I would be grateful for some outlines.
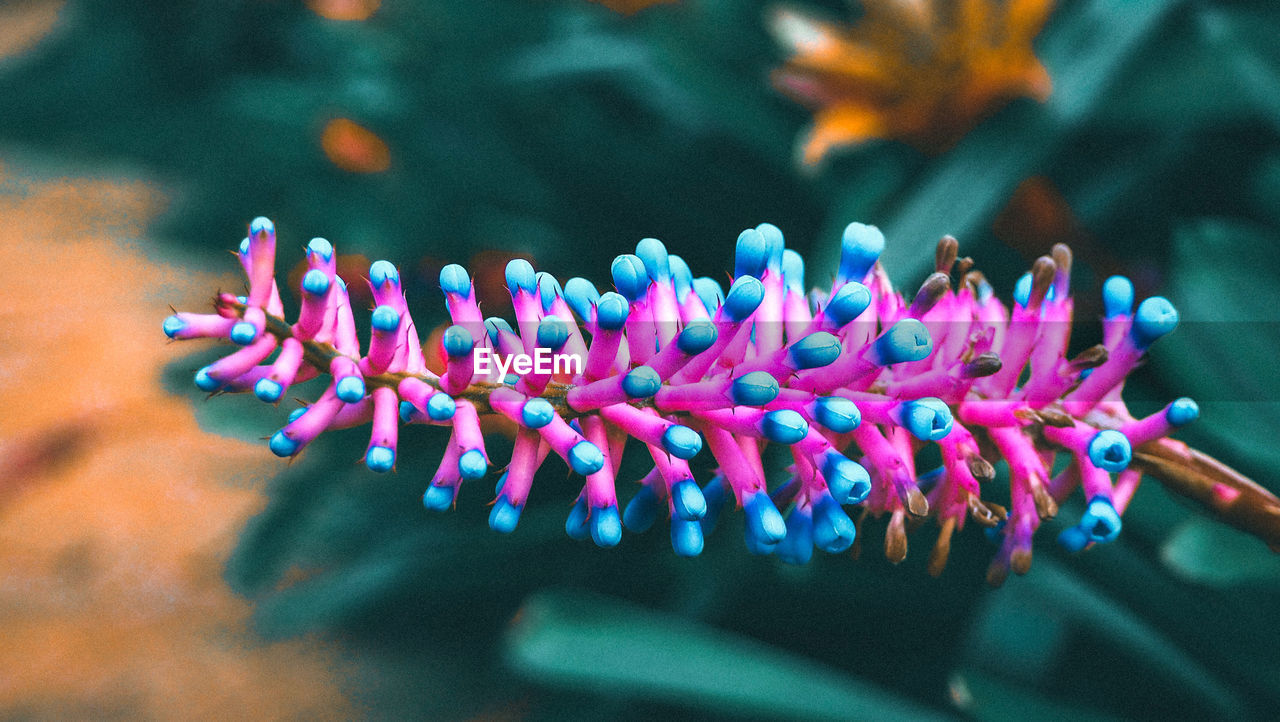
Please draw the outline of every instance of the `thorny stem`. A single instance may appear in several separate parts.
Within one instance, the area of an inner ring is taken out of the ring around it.
[[[1168,490],[1193,502],[1209,515],[1262,540],[1275,552],[1280,553],[1280,499],[1247,477],[1223,463],[1178,441],[1162,438],[1134,448],[1132,465],[1158,481]],[[320,369],[328,369],[333,359],[343,355],[329,343],[311,340],[302,342],[305,360]],[[551,381],[542,395],[566,420],[582,415],[567,404],[567,393],[572,385]],[[472,383],[457,396],[475,404],[479,413],[494,413],[488,401],[490,393],[502,385],[490,382]],[[364,377],[367,386],[396,388],[409,373],[395,372]],[[264,330],[280,339],[294,336],[291,325],[284,319],[268,314]],[[215,300],[215,306],[243,315],[246,305],[237,301]],[[1091,415],[1081,421],[1097,429],[1111,428],[1115,425]],[[1072,423],[1073,418],[1060,419],[1051,412],[1048,418],[1036,419],[1040,424],[1061,425]],[[417,376],[424,382],[438,389],[440,384],[433,378]],[[636,402],[640,406],[653,405],[647,398]]]

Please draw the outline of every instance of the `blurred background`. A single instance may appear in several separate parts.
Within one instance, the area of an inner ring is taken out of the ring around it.
[[[562,526],[576,486],[556,462],[546,464],[518,531],[507,538],[487,530],[487,482],[463,490],[455,514],[427,515],[419,502],[446,438],[437,429],[407,428],[396,473],[378,477],[360,464],[363,430],[326,434],[292,465],[273,458],[263,442],[288,413],[241,396],[204,401],[190,377],[220,349],[166,344],[159,327],[169,308],[201,310],[214,291],[242,288],[230,255],[251,217],[269,215],[280,229],[282,278],[314,235],[334,241],[350,279],[380,257],[399,264],[420,329],[445,320],[435,277],[445,262],[469,266],[490,313],[502,313],[501,267],[518,254],[562,279],[580,274],[604,286],[611,258],[654,235],[704,276],[725,273],[739,229],[772,221],[807,258],[811,284],[829,280],[845,223],[877,223],[890,239],[884,261],[898,285],[913,289],[932,268],[934,243],[950,232],[1007,299],[1015,278],[1058,241],[1076,251],[1077,348],[1096,342],[1101,279],[1118,272],[1176,302],[1184,320],[1126,389],[1136,413],[1186,394],[1201,403],[1202,419],[1179,437],[1280,491],[1280,39],[1280,10],[1273,1],[887,0],[764,3],[745,0],[170,0],[3,0],[0,8],[0,338],[0,718],[186,717],[526,719],[667,718],[1267,718],[1280,703],[1280,562],[1261,542],[1212,523],[1148,479],[1127,513],[1120,541],[1073,557],[1052,544],[1061,521],[1041,532],[1032,573],[990,591],[982,574],[995,548],[974,528],[960,535],[940,579],[923,571],[934,529],[916,532],[907,562],[893,567],[881,555],[882,526],[866,524],[861,559],[819,556],[802,569],[746,554],[732,514],[696,560],[677,559],[657,530],[607,552],[566,539]],[[620,489],[644,471],[629,457]]]

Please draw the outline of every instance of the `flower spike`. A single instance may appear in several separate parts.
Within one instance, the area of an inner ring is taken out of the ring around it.
[[[1033,536],[1079,487],[1086,512],[1057,532],[1060,545],[1077,551],[1113,540],[1143,472],[1152,473],[1225,519],[1280,546],[1280,501],[1238,474],[1166,437],[1200,415],[1195,401],[1180,398],[1154,414],[1135,419],[1120,398],[1124,380],[1154,342],[1177,327],[1178,312],[1161,296],[1134,303],[1132,283],[1120,276],[1104,282],[1104,343],[1068,360],[1071,252],[1063,245],[1037,260],[1006,307],[949,236],[936,247],[934,272],[910,298],[895,291],[878,261],[886,241],[876,227],[853,222],[844,231],[834,289],[806,293],[803,260],[770,223],[742,231],[735,246],[733,283],[727,293],[711,278],[694,278],[687,264],[656,239],[644,239],[610,265],[614,290],[601,294],[590,280],[572,277],[563,284],[519,258],[504,269],[516,321],[482,317],[471,277],[462,265],[445,265],[438,280],[451,321],[440,340],[444,371],[430,372],[394,265],[377,260],[367,274],[374,301],[367,344],[358,339],[346,282],[336,274],[334,245],[319,237],[307,243],[297,322],[287,323],[274,274],[276,228],[258,217],[237,254],[250,282],[246,296],[218,295],[211,314],[177,313],[162,320],[162,331],[171,339],[214,338],[237,344],[229,354],[196,372],[195,386],[209,392],[252,391],[262,401],[276,404],[293,384],[321,375],[330,381],[317,400],[293,412],[266,444],[277,457],[294,457],[326,430],[369,424],[364,464],[375,473],[395,470],[402,424],[448,426],[448,443],[422,500],[428,511],[452,509],[461,488],[491,472],[480,417],[498,415],[515,434],[512,457],[497,481],[488,524],[500,533],[515,533],[541,465],[553,454],[585,481],[564,523],[569,537],[609,548],[667,518],[672,548],[682,558],[702,554],[720,516],[736,506],[744,512],[747,550],[794,564],[852,548],[866,517],[888,517],[884,554],[895,563],[907,554],[907,529],[932,516],[941,528],[927,565],[931,574],[942,573],[955,535],[972,518],[1000,543],[987,577],[994,584],[1030,568]],[[653,463],[620,513],[616,481],[630,439]],[[1010,507],[982,498],[1001,458],[1009,464]],[[771,445],[790,459],[784,479],[774,479],[762,453]],[[936,444],[943,465],[924,474],[915,468],[918,451]],[[689,461],[710,456],[714,477],[700,486]],[[1054,463],[1057,453],[1071,457],[1065,468]]]

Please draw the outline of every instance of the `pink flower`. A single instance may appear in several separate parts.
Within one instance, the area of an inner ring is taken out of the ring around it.
[[[178,313],[163,323],[170,338],[228,338],[242,347],[196,373],[196,385],[207,391],[252,391],[264,401],[275,402],[296,382],[324,373],[331,383],[316,401],[294,413],[268,444],[277,456],[294,456],[326,429],[371,424],[365,464],[377,473],[394,469],[399,426],[411,423],[449,426],[450,442],[423,499],[428,509],[450,509],[464,480],[481,479],[490,469],[479,417],[497,413],[519,429],[490,514],[490,527],[507,534],[516,528],[538,467],[553,452],[585,481],[565,526],[569,536],[612,547],[624,530],[643,531],[665,516],[677,554],[696,556],[731,496],[746,515],[747,549],[802,564],[817,550],[836,554],[852,547],[858,528],[846,509],[889,518],[885,553],[895,563],[905,557],[907,519],[932,516],[942,529],[929,563],[935,575],[944,567],[952,535],[971,519],[990,529],[1001,544],[987,577],[993,584],[1029,568],[1033,534],[1078,487],[1088,504],[1082,517],[1058,538],[1073,551],[1113,540],[1141,475],[1129,465],[1135,447],[1155,442],[1198,416],[1195,402],[1182,398],[1147,418],[1132,418],[1120,396],[1125,378],[1153,342],[1176,327],[1178,314],[1163,297],[1148,298],[1134,310],[1132,284],[1119,276],[1105,282],[1105,344],[1067,359],[1073,308],[1068,289],[1072,256],[1064,245],[1037,261],[1006,307],[949,237],[939,242],[935,272],[910,299],[894,291],[878,261],[885,239],[876,227],[853,223],[844,232],[840,267],[831,291],[805,291],[803,262],[771,224],[744,231],[737,240],[734,281],[726,293],[711,277],[694,278],[687,264],[651,238],[611,264],[615,291],[601,293],[587,279],[571,278],[564,285],[517,259],[505,269],[516,323],[481,316],[470,274],[457,264],[442,269],[440,283],[453,325],[444,333],[445,372],[429,372],[394,266],[376,261],[368,272],[374,300],[370,338],[362,352],[344,281],[335,274],[333,246],[322,238],[310,241],[297,321],[285,322],[273,274],[276,231],[269,220],[258,218],[239,250],[251,286],[246,297],[219,296],[213,315]],[[620,514],[615,481],[627,442],[643,444],[654,465]],[[1000,458],[1009,466],[1009,509],[982,496]],[[761,453],[769,445],[788,447],[786,479],[768,479]],[[699,486],[688,464],[705,446],[718,465],[714,477]],[[943,464],[935,470],[916,469],[917,451],[936,444]],[[1051,474],[1058,453],[1071,457],[1063,472]]]

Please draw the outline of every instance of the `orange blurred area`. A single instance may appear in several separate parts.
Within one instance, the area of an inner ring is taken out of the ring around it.
[[[386,171],[390,166],[391,158],[389,149],[385,142],[370,130],[346,118],[338,118],[330,121],[325,127],[321,136],[321,145],[328,159],[337,167],[347,172],[368,174]]]
[[[309,9],[319,15],[328,19],[342,21],[361,21],[366,20],[376,12],[381,4],[381,0],[307,0],[306,4]]]
[[[159,262],[141,233],[165,201],[157,189],[134,181],[76,178],[34,181],[0,163],[0,246],[9,262],[0,267],[0,338],[0,395],[6,402],[0,425],[0,569],[0,717],[80,718],[347,717],[353,710],[336,685],[335,654],[312,638],[266,644],[250,632],[250,605],[227,587],[221,572],[241,527],[266,502],[257,487],[280,466],[261,446],[208,434],[198,427],[188,402],[161,389],[161,368],[183,355],[159,330],[169,304],[194,309],[208,307],[207,289],[242,285],[238,277],[201,274]]]
[[[624,15],[630,15],[652,6],[666,4],[673,4],[680,0],[592,0]]]
[[[52,30],[59,15],[65,4],[65,0],[7,0],[0,4],[0,59],[19,54],[31,48]]]

